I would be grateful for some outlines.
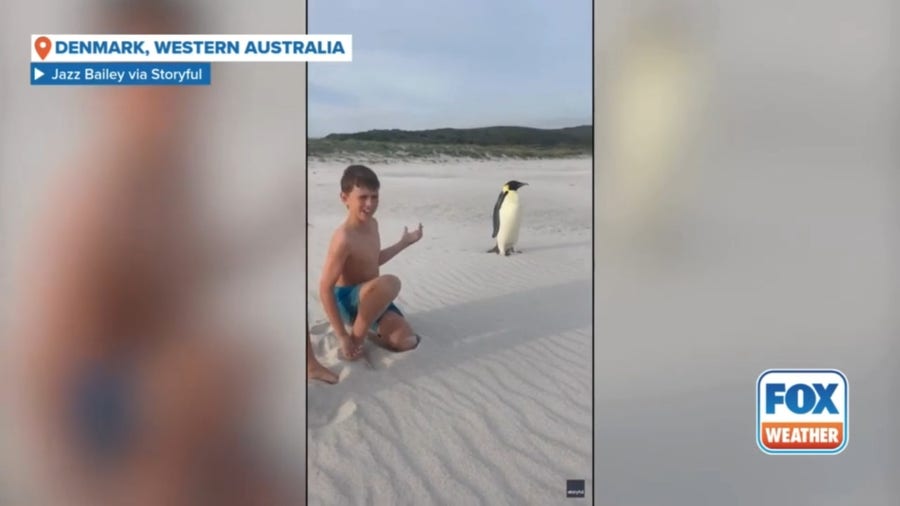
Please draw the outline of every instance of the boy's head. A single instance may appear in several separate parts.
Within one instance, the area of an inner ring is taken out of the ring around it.
[[[164,86],[124,86],[100,89],[95,96],[111,115],[119,119],[128,119],[123,123],[128,127],[119,129],[132,137],[141,139],[141,144],[150,150],[165,149],[179,139],[183,138],[187,129],[187,119],[193,115],[192,105],[196,103],[200,95],[194,87]],[[196,33],[197,25],[194,10],[189,8],[197,2],[179,2],[172,0],[101,0],[102,9],[95,21],[98,33],[143,35],[148,34],[171,34]]]
[[[380,183],[376,174],[369,168],[363,165],[350,165],[345,169],[341,179],[341,200],[347,206],[350,215],[361,221],[366,221],[374,214],[378,206],[378,196],[380,188]]]

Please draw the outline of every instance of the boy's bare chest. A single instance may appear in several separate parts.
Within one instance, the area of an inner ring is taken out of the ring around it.
[[[351,245],[351,251],[350,253],[351,261],[368,263],[373,262],[377,263],[380,252],[380,240],[377,233],[362,233],[354,236]]]

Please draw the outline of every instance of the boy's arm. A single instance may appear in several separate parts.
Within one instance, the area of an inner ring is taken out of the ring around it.
[[[55,476],[52,487],[59,487],[55,492],[65,492],[67,486],[78,482],[85,455],[72,441],[66,407],[72,400],[68,393],[73,377],[93,350],[86,346],[103,333],[109,322],[110,312],[97,288],[104,284],[99,280],[111,275],[107,269],[114,252],[107,226],[96,216],[103,211],[81,203],[67,203],[40,234],[20,297],[24,306],[17,316],[13,332],[26,346],[22,351],[25,392],[21,413],[26,417],[24,421],[40,434],[39,449],[40,464]]]
[[[327,253],[325,263],[319,285],[319,295],[329,321],[335,332],[339,338],[348,338],[347,333],[339,312],[335,295],[333,290],[341,274],[346,261],[349,255],[349,247],[345,234],[340,230],[333,237]]]
[[[395,244],[380,251],[379,256],[379,265],[383,265],[406,248],[419,240],[422,236],[422,224],[420,223],[417,229],[412,232],[409,232],[407,227],[404,227],[404,232],[400,240]]]
[[[402,239],[393,245],[386,248],[380,251],[379,256],[379,265],[383,265],[390,260],[409,245],[405,243],[404,239]]]

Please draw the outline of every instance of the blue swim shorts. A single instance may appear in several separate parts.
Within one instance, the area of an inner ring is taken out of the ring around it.
[[[115,367],[108,364],[92,364],[71,387],[71,420],[82,443],[93,456],[112,465],[125,453],[134,436],[136,411],[131,373],[122,367]]]
[[[353,285],[351,286],[335,286],[334,291],[339,311],[342,319],[345,323],[352,324],[356,318],[359,306],[359,292],[362,285]],[[377,327],[380,321],[388,311],[392,311],[402,316],[404,315],[392,301],[384,312],[375,319],[370,327],[373,331],[377,331]]]

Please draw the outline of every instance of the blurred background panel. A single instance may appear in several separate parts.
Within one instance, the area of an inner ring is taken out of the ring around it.
[[[885,505],[897,502],[900,440],[892,421],[898,415],[898,299],[900,240],[898,125],[898,20],[896,4],[888,0],[771,2],[641,1],[605,0],[595,4],[596,235],[595,428],[596,494],[602,504],[752,504]],[[797,458],[765,456],[755,442],[755,383],[762,370],[776,367],[840,368],[850,383],[849,444],[840,456]]]
[[[264,252],[267,256],[248,258],[246,268],[211,285],[205,291],[221,315],[231,318],[221,325],[238,336],[240,350],[280,360],[265,369],[268,374],[248,374],[263,389],[255,391],[254,423],[267,453],[279,460],[292,484],[302,486],[305,469],[305,382],[300,373],[304,357],[305,305],[305,65],[301,63],[214,63],[211,87],[147,93],[158,106],[183,119],[167,119],[131,90],[121,88],[29,86],[30,34],[47,33],[123,33],[140,30],[147,19],[139,19],[134,29],[113,29],[121,19],[109,17],[112,11],[145,5],[163,11],[173,6],[182,18],[163,24],[178,33],[305,33],[305,4],[283,0],[264,0],[259,3],[200,0],[173,2],[142,2],[138,0],[88,0],[32,2],[13,0],[0,5],[0,269],[0,435],[0,504],[34,504],[32,493],[48,485],[31,473],[28,460],[38,458],[21,436],[27,432],[20,408],[25,385],[14,372],[22,369],[29,344],[15,326],[23,311],[23,297],[33,273],[43,270],[39,257],[50,252],[35,250],[35,240],[48,221],[59,223],[62,217],[53,215],[54,199],[66,194],[64,185],[78,186],[80,166],[100,165],[120,147],[121,133],[139,124],[151,131],[150,121],[172,121],[180,129],[179,140],[193,175],[191,204],[202,210],[201,231],[216,231],[223,244]],[[115,105],[120,98],[135,105],[135,110]],[[214,249],[211,259],[226,258],[225,250]]]

